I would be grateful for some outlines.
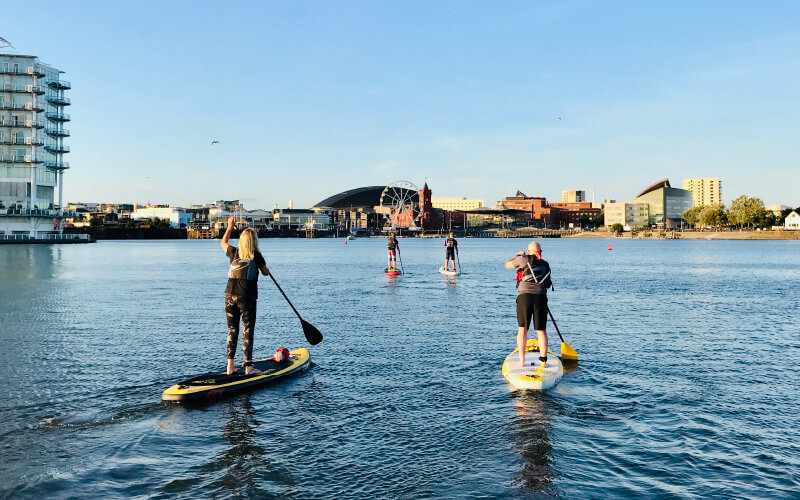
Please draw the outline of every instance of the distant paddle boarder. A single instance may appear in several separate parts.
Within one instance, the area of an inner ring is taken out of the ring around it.
[[[399,243],[394,232],[392,232],[388,240],[387,245],[388,270],[396,270],[396,251],[399,252]]]
[[[516,310],[518,323],[517,342],[519,357],[520,367],[524,366],[528,330],[532,322],[537,334],[541,365],[534,376],[540,374],[547,364],[547,353],[548,341],[546,331],[546,324],[548,311],[547,298],[547,289],[552,287],[550,267],[548,263],[541,258],[542,251],[540,245],[536,242],[532,242],[528,245],[527,252],[520,252],[504,264],[506,269],[518,269],[518,295],[516,301]]]
[[[454,233],[450,231],[448,239],[447,237],[444,244],[446,248],[446,258],[444,266],[444,271],[449,271],[449,264],[452,260],[453,266],[452,271],[456,272],[456,255],[458,251],[458,242],[454,237]]]
[[[227,285],[225,291],[225,308],[228,329],[227,344],[227,360],[226,375],[234,374],[234,358],[238,341],[240,317],[244,328],[242,340],[245,374],[261,373],[258,369],[254,368],[252,359],[254,330],[256,319],[257,289],[258,271],[267,276],[270,272],[259,249],[257,233],[251,228],[244,229],[240,235],[238,248],[231,245],[228,242],[235,223],[235,216],[228,218],[228,226],[221,242],[221,247],[230,260]]]

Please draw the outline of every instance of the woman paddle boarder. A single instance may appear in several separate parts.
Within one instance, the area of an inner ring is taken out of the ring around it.
[[[257,233],[249,227],[242,231],[239,238],[239,247],[234,247],[228,243],[236,219],[232,215],[228,220],[228,226],[221,242],[221,247],[230,260],[227,285],[225,291],[225,308],[228,329],[227,344],[227,360],[226,375],[234,374],[234,358],[238,341],[240,317],[244,327],[242,342],[244,354],[245,375],[261,372],[253,366],[252,357],[254,329],[256,318],[257,291],[258,270],[265,276],[269,274],[269,270],[262,255],[259,250]]]

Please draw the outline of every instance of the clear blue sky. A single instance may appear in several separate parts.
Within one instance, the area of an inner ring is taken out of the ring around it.
[[[758,196],[768,204],[800,205],[800,1],[740,2],[731,1],[399,2],[364,1],[356,2],[37,2],[34,12],[24,1],[4,5],[0,35],[13,43],[19,53],[32,54],[66,72],[64,78],[73,83],[68,161],[72,167],[65,175],[65,200],[185,204],[240,198],[248,208],[311,204],[345,189],[406,179],[421,186],[426,177],[434,195],[483,198],[488,205],[517,190],[558,200],[563,189],[596,190],[597,198],[629,199],[652,182],[667,177],[678,187],[686,177],[721,177],[725,203],[742,194]]]

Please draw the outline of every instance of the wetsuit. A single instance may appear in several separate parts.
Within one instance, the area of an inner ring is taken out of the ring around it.
[[[259,270],[266,265],[263,256],[257,252],[252,260],[243,260],[238,258],[238,249],[233,246],[229,246],[226,253],[230,261],[227,285],[225,291],[225,309],[228,327],[227,348],[227,359],[234,359],[238,340],[240,317],[244,326],[243,345],[245,360],[252,360],[254,328],[256,320],[257,284]]]
[[[529,328],[532,322],[535,330],[546,330],[547,312],[547,289],[553,286],[550,277],[550,267],[547,262],[532,255],[521,255],[516,257],[511,261],[514,266],[522,269],[522,275],[518,285],[518,294],[516,302],[517,318],[519,327]]]
[[[455,260],[455,254],[457,250],[458,244],[455,238],[450,237],[445,240],[446,252],[446,259],[451,260]]]

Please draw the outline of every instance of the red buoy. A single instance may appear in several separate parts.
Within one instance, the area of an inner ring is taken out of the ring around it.
[[[611,251],[612,249],[612,245],[613,244],[609,243],[608,250]]]

